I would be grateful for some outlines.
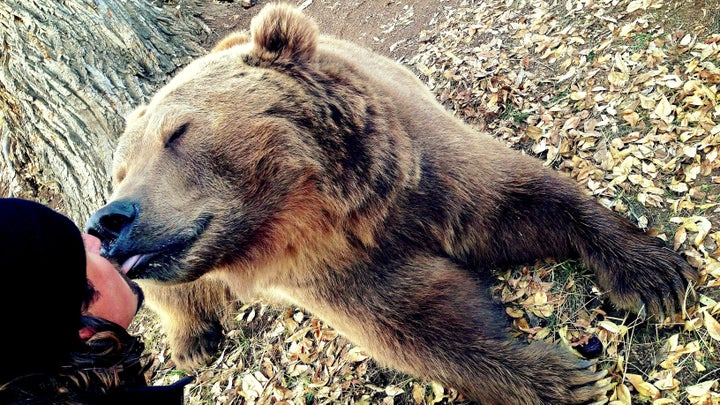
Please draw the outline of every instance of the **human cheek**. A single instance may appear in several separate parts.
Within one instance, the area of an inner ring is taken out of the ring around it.
[[[126,328],[129,326],[135,314],[138,303],[138,298],[125,280],[114,267],[108,261],[101,257],[93,254],[88,254],[88,277],[93,285],[97,292],[96,299],[90,305],[88,309],[88,313],[116,323]]]

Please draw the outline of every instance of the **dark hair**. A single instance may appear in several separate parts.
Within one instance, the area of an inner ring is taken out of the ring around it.
[[[34,373],[16,377],[0,386],[0,404],[83,404],[102,403],[102,397],[112,393],[112,391],[128,387],[146,386],[145,374],[150,364],[146,359],[143,342],[138,338],[129,334],[124,328],[112,322],[92,316],[82,316],[81,321],[83,326],[88,327],[96,332],[93,336],[81,342],[81,346],[69,354],[68,362],[54,372]],[[47,344],[53,344],[52,330],[47,336]]]

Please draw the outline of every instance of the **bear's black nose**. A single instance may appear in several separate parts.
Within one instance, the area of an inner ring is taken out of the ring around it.
[[[105,249],[115,241],[122,232],[136,220],[138,212],[138,208],[136,203],[125,201],[117,201],[109,204],[96,211],[89,219],[86,226],[86,232],[99,238],[102,242],[102,244]]]

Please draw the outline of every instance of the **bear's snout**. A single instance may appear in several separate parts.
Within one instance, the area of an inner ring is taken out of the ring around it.
[[[131,228],[138,216],[138,207],[136,203],[127,201],[116,201],[106,205],[94,213],[89,219],[86,226],[86,232],[99,238],[102,243],[101,251],[104,255],[108,254],[111,248],[123,232]]]

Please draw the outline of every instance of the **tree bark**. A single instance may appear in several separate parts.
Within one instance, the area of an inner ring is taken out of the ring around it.
[[[0,8],[0,196],[14,196],[34,199],[51,205],[82,225],[93,211],[103,204],[110,191],[110,164],[115,143],[124,126],[124,116],[149,96],[180,68],[204,52],[200,44],[210,32],[206,25],[190,13],[193,4],[187,1],[163,8],[144,0],[1,0]]]

